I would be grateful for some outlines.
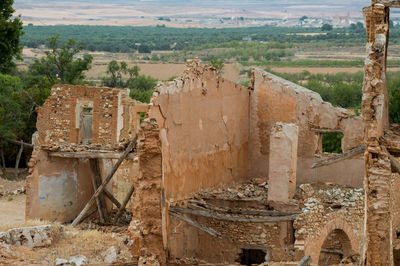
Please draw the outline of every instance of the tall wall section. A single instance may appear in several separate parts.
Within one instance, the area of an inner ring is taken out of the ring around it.
[[[323,101],[319,94],[269,73],[255,68],[252,74],[252,92],[250,96],[250,111],[249,152],[249,178],[268,177],[270,146],[270,132],[276,122],[293,123],[299,127],[297,180],[297,184],[316,182],[330,182],[358,187],[362,187],[363,173],[363,160],[361,156],[350,159],[318,169],[311,168],[316,159],[314,155],[320,151],[320,134],[310,129],[343,131],[342,150],[345,152],[362,144],[363,123],[361,117],[350,117],[345,109],[333,107],[330,103]]]
[[[181,78],[156,88],[156,96],[153,100],[153,105],[149,113],[150,117],[156,118],[159,125],[163,151],[163,176],[166,199],[170,201],[182,200],[201,190],[225,186],[246,180],[248,171],[248,139],[249,125],[248,116],[249,94],[248,89],[219,77],[215,69],[201,65],[198,61],[192,61]]]

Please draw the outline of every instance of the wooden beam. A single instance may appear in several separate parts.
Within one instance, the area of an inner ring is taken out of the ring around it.
[[[248,215],[261,216],[270,216],[274,217],[279,216],[284,216],[300,214],[300,212],[280,212],[276,211],[260,210],[239,210],[227,208],[223,208],[215,206],[211,204],[205,204],[197,202],[191,203],[194,201],[190,201],[192,202],[188,203],[188,208],[192,209],[199,208],[211,210],[219,212],[222,212],[230,214]]]
[[[4,138],[5,141],[6,139],[6,141],[16,145],[21,145],[21,141],[14,140],[9,138]],[[29,148],[33,148],[33,145],[28,143],[26,143],[22,141],[24,147]]]
[[[313,164],[311,168],[316,168],[328,165],[339,162],[340,161],[348,159],[357,155],[361,154],[365,151],[366,147],[364,143],[363,145],[357,147],[347,152],[341,154],[337,156],[322,160]]]
[[[115,204],[118,209],[119,207],[120,209],[121,205],[117,199],[116,199],[105,187],[103,192],[105,195],[106,196]]]
[[[215,237],[221,238],[221,234],[213,229],[200,224],[197,222],[189,218],[179,214],[171,210],[169,210],[169,214],[195,227],[200,230],[209,234]]]
[[[92,215],[97,211],[97,207],[94,208],[85,215],[82,219],[83,222],[85,220]]]
[[[185,208],[171,206],[169,210],[179,213],[188,214],[198,216],[206,217],[215,219],[220,220],[238,222],[260,223],[273,222],[280,222],[293,221],[297,218],[297,214],[293,215],[273,217],[252,218],[237,216],[233,216],[217,214],[209,211],[201,210],[196,210]]]
[[[92,174],[91,176],[92,180],[92,184],[95,192],[101,183],[101,178],[97,159],[90,159],[90,165]],[[104,197],[102,202],[101,200],[101,195],[103,194],[100,194],[100,196],[96,198],[96,202],[99,215],[99,218],[100,222],[104,224],[106,222],[105,217],[105,209],[103,204],[104,199]],[[99,180],[100,178],[100,182]]]
[[[77,217],[72,223],[71,225],[74,226],[78,224],[82,219],[82,218],[88,211],[90,207],[94,202],[97,197],[102,193],[105,187],[109,182],[123,161],[128,155],[131,151],[136,143],[138,138],[138,134],[136,134],[136,135],[132,141],[131,141],[123,154],[119,159],[112,169],[111,171],[91,198],[88,202],[84,208]]]
[[[339,129],[331,129],[315,128],[310,128],[310,132],[311,131],[319,133],[342,133],[343,131]]]
[[[118,220],[126,206],[129,200],[134,192],[134,185],[131,185],[130,189],[125,198],[116,215],[114,218],[113,222],[114,226],[118,221]]]
[[[76,158],[97,159],[119,159],[122,155],[124,153],[108,152],[103,153],[99,152],[49,152],[49,156],[53,157],[66,158]],[[134,159],[134,154],[131,154],[126,158],[130,159]]]
[[[393,155],[389,154],[389,157],[391,164],[392,171],[394,171],[400,174],[400,164],[398,160]]]
[[[297,265],[298,266],[309,266],[311,264],[312,260],[310,256],[304,256]]]
[[[343,251],[336,249],[329,249],[323,248],[322,247],[321,252],[326,253],[336,254],[339,255],[343,256]]]

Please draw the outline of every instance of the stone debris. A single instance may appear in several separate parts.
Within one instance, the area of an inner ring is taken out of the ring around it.
[[[293,224],[296,230],[296,239],[306,239],[312,236],[314,237],[319,235],[320,231],[329,219],[331,214],[338,213],[350,224],[352,225],[355,230],[359,230],[362,223],[364,206],[364,191],[360,188],[352,188],[343,186],[328,184],[302,184],[297,191],[296,196],[300,203],[301,209],[301,213]]]
[[[78,266],[85,265],[89,264],[89,260],[83,255],[78,255],[76,256],[71,256],[69,260],[61,258],[57,258],[55,261],[55,265],[64,266]]]
[[[155,255],[151,255],[153,256],[147,256],[145,257],[141,256],[138,261],[138,266],[146,265],[155,266],[160,266],[160,262],[157,259]]]
[[[18,195],[22,194],[26,194],[26,190],[25,186],[23,187],[22,187],[16,190],[12,191],[2,191],[2,189],[0,186],[0,198],[2,197]]]
[[[53,240],[52,237],[53,229],[53,225],[43,225],[39,226],[27,227],[18,228],[14,228],[4,232],[0,232],[0,243],[4,243],[18,246],[39,247],[43,247],[51,245]]]
[[[234,187],[226,188],[221,188],[213,190],[204,190],[198,193],[194,198],[198,199],[202,198],[203,199],[207,199],[212,198],[216,199],[233,200],[267,200],[268,190],[268,184],[265,178],[259,178],[257,179],[251,179],[250,182]]]
[[[104,262],[109,263],[113,263],[117,261],[117,256],[118,252],[116,247],[113,246],[109,248],[106,251],[101,254],[104,260]]]

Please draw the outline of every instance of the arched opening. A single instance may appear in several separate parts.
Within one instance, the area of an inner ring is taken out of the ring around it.
[[[339,229],[335,229],[327,236],[321,248],[318,265],[326,265],[325,263],[328,261],[327,265],[339,264],[342,259],[346,257],[352,253],[351,243],[349,238],[343,230]]]

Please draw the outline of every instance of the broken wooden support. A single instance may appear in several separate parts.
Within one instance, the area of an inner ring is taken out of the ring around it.
[[[134,192],[134,185],[131,185],[130,189],[125,198],[116,215],[114,218],[113,222],[114,226],[118,221],[118,220],[126,206],[129,200]]]
[[[210,211],[200,210],[196,210],[185,208],[170,206],[170,210],[174,212],[199,216],[211,218],[219,220],[231,221],[236,222],[246,222],[255,223],[276,222],[280,222],[293,221],[297,218],[298,214],[283,216],[267,216],[259,218],[252,218],[237,216],[222,215],[220,214],[214,213]]]
[[[119,207],[120,209],[121,205],[117,199],[105,188],[104,187],[104,192],[103,190],[104,195],[108,197],[111,201],[112,202],[115,204],[118,209]]]
[[[83,222],[85,220],[92,215],[97,211],[97,207],[94,208],[85,215],[82,219]]]
[[[331,257],[330,255],[327,260],[324,262],[324,266],[329,266],[330,265]]]
[[[322,160],[313,164],[311,168],[316,168],[328,165],[339,162],[340,161],[348,159],[357,155],[361,154],[365,151],[366,147],[365,144],[363,144],[347,152],[341,154],[337,156]]]
[[[398,160],[393,155],[389,154],[389,157],[391,165],[392,170],[400,174],[400,164]]]
[[[99,177],[101,181],[101,179],[98,167],[98,161],[96,160],[91,159],[90,161],[90,165],[92,173],[91,178],[92,176],[92,182],[94,190],[95,192],[99,186]],[[103,203],[100,198],[101,198],[102,193],[100,196],[96,198],[96,202],[99,215],[99,218],[100,222],[104,224],[105,222],[105,216]]]
[[[119,159],[122,155],[124,153],[112,152],[49,152],[49,156],[53,157],[66,158],[76,158],[95,159]],[[134,159],[134,155],[130,155],[126,158],[130,159]]]
[[[20,144],[21,145],[17,155],[16,160],[14,174],[15,179],[17,179],[19,175],[19,164],[23,150],[24,147],[23,142],[21,139]]]
[[[21,143],[22,141],[22,145],[26,148],[32,148],[35,146],[32,144],[26,143],[21,140],[21,141],[19,141],[8,138],[4,138],[4,140],[13,144],[17,145],[21,145]]]
[[[221,234],[213,229],[210,228],[200,224],[197,222],[189,218],[179,214],[171,210],[169,210],[169,214],[195,227],[200,230],[209,234],[215,237],[221,238]]]
[[[304,256],[297,265],[298,266],[309,266],[311,264],[312,260],[310,256]]]
[[[198,209],[200,208],[204,210],[209,210],[231,214],[247,215],[260,216],[281,216],[296,215],[301,213],[299,212],[283,212],[264,210],[239,210],[227,208],[223,208],[215,206],[211,204],[206,204],[198,202],[196,202],[190,201],[192,202],[187,204],[188,208],[193,209]]]
[[[339,255],[343,256],[343,254],[344,254],[342,250],[334,249],[329,249],[323,248],[322,247],[321,252],[326,253],[336,254]]]
[[[136,134],[134,138],[129,144],[122,156],[121,156],[108,175],[104,180],[100,186],[88,202],[84,208],[73,222],[72,225],[73,226],[77,225],[82,219],[82,218],[86,213],[94,202],[97,197],[102,193],[105,187],[109,182],[123,161],[128,155],[131,151],[136,143],[138,138],[138,134]]]

